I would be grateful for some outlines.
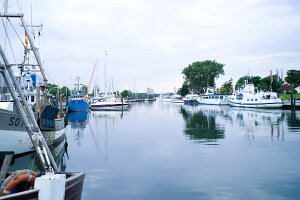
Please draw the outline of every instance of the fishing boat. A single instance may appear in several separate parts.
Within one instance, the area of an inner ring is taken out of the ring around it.
[[[42,110],[38,110],[34,113],[31,106],[28,101],[24,92],[15,77],[13,68],[20,66],[9,61],[8,57],[2,47],[0,42],[0,72],[11,96],[13,100],[13,104],[16,108],[16,112],[6,109],[1,109],[1,123],[5,123],[1,127],[1,135],[5,132],[4,128],[9,129],[9,126],[14,126],[19,127],[21,131],[19,133],[23,133],[24,128],[37,154],[38,159],[44,172],[38,173],[28,169],[20,170],[12,172],[7,171],[11,163],[11,159],[14,154],[14,150],[15,144],[2,135],[0,140],[8,143],[11,147],[6,155],[1,168],[1,187],[0,191],[1,199],[81,199],[82,188],[85,175],[83,172],[64,172],[60,171],[42,133],[40,126],[38,124],[35,114],[41,114],[46,107]],[[33,52],[32,57],[38,63],[35,66],[39,67],[42,73],[44,74],[42,63],[31,35],[26,24],[22,13],[14,14],[9,14],[6,9],[4,13],[0,13],[0,17],[4,20],[9,19],[10,24],[15,19],[19,19],[26,35],[25,46],[22,42],[22,47]],[[59,127],[60,120],[56,123],[46,119],[43,127],[47,129]],[[47,88],[43,88],[44,98],[47,98]],[[18,132],[18,129],[14,128],[7,131],[11,132]],[[30,45],[30,49],[26,43],[26,38]],[[44,79],[45,85],[47,85],[47,79]],[[4,25],[5,32],[8,33],[5,26]],[[44,115],[51,113],[51,110]],[[41,122],[44,119],[39,118]],[[11,42],[9,37],[7,40]],[[7,1],[5,3],[7,7]]]
[[[95,111],[124,111],[129,109],[130,108],[130,104],[126,102],[124,102],[122,98],[117,98],[113,95],[108,95],[102,97],[94,98],[92,103],[90,105],[90,110]]]
[[[264,91],[255,92],[255,88],[254,84],[245,83],[243,87],[239,88],[238,92],[228,97],[228,101],[229,105],[237,107],[254,108],[280,108],[284,105],[281,99],[277,97],[277,93],[273,92],[262,92]]]
[[[71,95],[70,100],[68,103],[68,111],[73,112],[85,112],[89,110],[89,106],[88,99],[87,95],[80,89],[80,85],[79,80],[80,77],[76,77],[77,81],[75,85],[75,89],[74,89],[72,94]]]
[[[62,112],[59,108],[59,106],[53,98],[47,91],[47,78],[44,71],[34,59],[28,59],[33,50],[37,51],[36,47],[30,48],[24,47],[24,58],[21,64],[17,64],[16,70],[11,74],[19,86],[21,91],[24,95],[26,100],[34,112],[35,118],[39,127],[44,134],[50,134],[57,140],[61,140],[65,133],[65,118]],[[12,95],[9,91],[8,86],[4,83],[3,76],[0,76],[1,87],[0,104],[0,116],[3,116],[0,129],[1,136],[6,138],[6,141],[2,140],[0,143],[0,151],[5,151],[8,149],[16,154],[25,154],[32,151],[33,147],[20,115],[13,99]]]

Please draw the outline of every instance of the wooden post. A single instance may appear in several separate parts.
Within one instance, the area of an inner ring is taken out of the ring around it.
[[[122,112],[123,110],[123,97],[121,97],[122,107]]]
[[[295,100],[293,96],[294,84],[292,84],[291,95],[291,110],[294,111],[295,111]]]
[[[62,98],[63,95],[61,93],[60,97],[59,101],[60,99],[60,115],[63,116],[63,111]]]

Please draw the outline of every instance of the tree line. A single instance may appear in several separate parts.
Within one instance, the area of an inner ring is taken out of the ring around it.
[[[186,67],[182,70],[184,81],[182,85],[178,90],[178,94],[184,96],[190,93],[203,93],[209,88],[215,88],[215,81],[220,75],[224,75],[224,64],[209,60],[201,61],[194,62]],[[240,87],[244,85],[245,81],[248,83],[253,83],[259,90],[276,92],[281,94],[287,92],[293,91],[296,87],[300,86],[300,70],[288,70],[285,78],[280,77],[276,75],[269,74],[271,75],[265,77],[255,76],[244,76],[239,78],[234,87],[233,86],[233,79],[231,78],[223,84],[217,91],[218,93],[227,94],[233,93],[234,89],[238,89]]]

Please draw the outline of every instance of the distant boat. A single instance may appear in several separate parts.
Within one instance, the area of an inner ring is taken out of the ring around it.
[[[168,93],[164,94],[161,94],[158,98],[159,101],[164,102],[171,102],[171,95]]]
[[[200,94],[198,99],[198,103],[200,104],[213,105],[228,105],[228,101],[227,103],[226,99],[229,95],[222,94],[210,93],[203,93],[205,94]]]
[[[122,100],[113,96],[105,96],[107,97],[102,97],[94,98],[93,101],[90,106],[90,110],[95,111],[121,111],[128,110],[130,105],[128,104],[130,103],[125,102]]]
[[[184,103],[184,100],[183,100],[181,95],[175,94],[171,96],[171,103]]]
[[[245,85],[239,89],[239,91],[228,97],[228,101],[231,106],[239,107],[254,108],[280,108],[284,105],[281,99],[277,97],[277,93],[273,92],[255,92],[255,89],[254,84],[251,84],[245,83]]]
[[[82,92],[76,92],[76,93],[71,95],[70,100],[68,103],[68,111],[73,112],[80,112],[84,111],[85,112],[89,110],[89,106],[86,95]]]
[[[80,89],[79,78],[81,77],[76,77],[77,83],[76,81],[75,88],[72,94],[71,93],[70,99],[68,103],[68,111],[73,112],[85,112],[89,110],[89,104],[87,95],[81,90]]]
[[[189,94],[187,95],[183,98],[182,99],[184,102],[184,104],[189,105],[196,105],[198,104],[198,100],[199,96],[196,94]]]

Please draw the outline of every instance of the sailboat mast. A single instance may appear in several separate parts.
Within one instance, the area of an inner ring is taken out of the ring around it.
[[[8,5],[8,0],[4,0],[3,6],[4,8],[4,15],[8,14],[7,13]]]

